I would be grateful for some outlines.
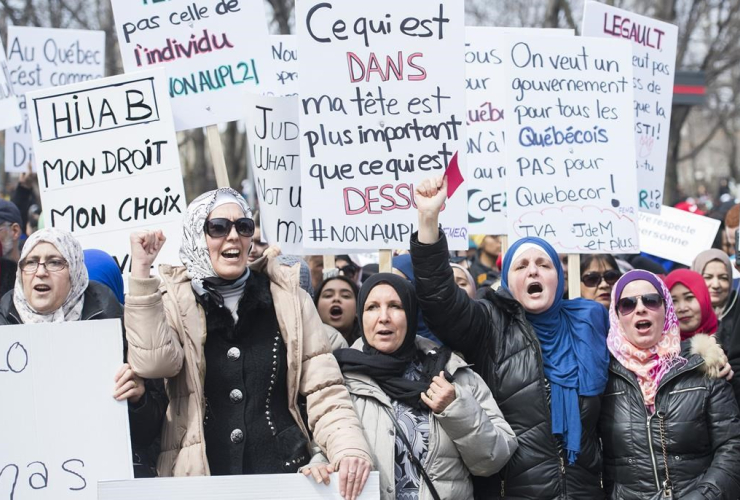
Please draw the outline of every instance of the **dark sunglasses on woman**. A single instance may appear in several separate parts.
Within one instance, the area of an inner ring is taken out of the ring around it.
[[[645,294],[640,296],[626,297],[621,298],[617,303],[617,309],[620,315],[627,315],[633,312],[636,308],[639,300],[648,309],[652,311],[658,310],[663,304],[663,299],[659,293],[651,293],[649,294]]]
[[[235,226],[238,234],[244,237],[250,237],[254,235],[255,227],[255,223],[253,219],[247,218],[242,218],[232,221],[226,218],[214,218],[206,221],[204,230],[211,238],[222,238],[230,234],[232,227]]]
[[[614,285],[619,279],[621,276],[621,272],[614,270],[609,270],[603,273],[593,272],[585,273],[581,278],[581,282],[587,287],[592,288],[597,287],[600,283],[602,279],[610,286]]]

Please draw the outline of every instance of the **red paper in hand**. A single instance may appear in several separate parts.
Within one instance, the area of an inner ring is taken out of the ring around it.
[[[447,195],[448,199],[452,197],[458,188],[463,182],[464,180],[461,174],[458,163],[458,153],[456,152],[452,158],[444,174],[447,178],[448,182]]]

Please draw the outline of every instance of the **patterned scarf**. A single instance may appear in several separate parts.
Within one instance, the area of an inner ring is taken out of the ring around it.
[[[47,314],[41,314],[30,305],[24,293],[21,266],[18,266],[13,298],[14,304],[24,324],[76,321],[80,319],[84,303],[84,295],[89,283],[87,268],[84,263],[84,256],[81,246],[71,233],[59,229],[47,228],[36,232],[29,237],[23,248],[19,262],[23,262],[38,243],[51,243],[68,263],[70,283],[71,287],[66,300],[59,309]]]
[[[646,406],[654,412],[655,398],[660,382],[665,374],[669,372],[672,368],[686,363],[686,359],[680,357],[680,329],[674,306],[669,291],[661,280],[655,274],[642,270],[637,270],[629,272],[622,276],[613,289],[611,305],[609,310],[610,328],[607,340],[607,345],[611,353],[621,365],[636,375]],[[627,284],[637,280],[644,280],[650,282],[664,299],[665,309],[665,316],[662,336],[659,342],[652,347],[645,349],[636,347],[627,339],[619,321],[616,309],[616,305],[621,296],[622,291]]]

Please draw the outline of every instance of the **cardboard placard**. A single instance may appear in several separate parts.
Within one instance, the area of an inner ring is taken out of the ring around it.
[[[638,253],[636,172],[633,168],[634,150],[623,146],[632,141],[632,84],[631,48],[626,41],[579,37],[537,37],[526,35],[508,35],[505,63],[507,94],[506,108],[507,191],[509,238],[511,243],[525,236],[537,236],[547,239],[559,253]]]
[[[597,2],[588,1],[585,6],[582,31],[584,36],[626,39],[631,44],[633,52],[632,60],[634,95],[633,111],[634,117],[634,138],[639,195],[639,210],[659,214],[662,206],[675,74],[678,32],[677,26]]]
[[[97,498],[97,480],[131,479],[133,475],[127,403],[113,399],[114,377],[123,362],[123,339],[120,319],[42,324],[3,326],[0,332],[0,388],[4,411],[0,412],[0,499],[93,500]]]
[[[711,248],[720,225],[720,221],[667,206],[663,206],[660,215],[644,213],[639,213],[640,235],[640,250],[644,252],[688,266],[691,266],[696,256],[703,251]]]
[[[7,130],[5,148],[5,172],[26,172],[28,163],[32,164],[35,172],[37,166],[33,156],[32,144],[25,92],[99,79],[105,75],[105,31],[90,31],[10,26],[8,30],[7,56],[10,79],[15,92],[19,96],[23,119],[21,124]]]
[[[181,130],[196,128],[242,119],[248,89],[269,87],[273,79],[271,55],[263,2],[259,0],[218,0],[187,2],[133,2],[129,0],[112,0],[121,54],[125,71],[131,72],[158,66],[164,67],[168,78],[167,89],[171,97],[176,129]]]
[[[468,215],[469,229],[472,234],[506,235],[506,180],[504,130],[504,100],[506,89],[502,73],[504,36],[508,33],[524,33],[547,36],[572,36],[574,30],[519,28],[466,27],[466,51],[465,56],[466,68],[467,132],[467,157],[469,177],[468,190]]]
[[[415,185],[426,179],[447,172],[456,193],[447,202],[440,218],[452,249],[468,249],[465,130],[464,61],[464,12],[462,0],[411,0],[400,2],[393,0],[360,3],[350,0],[340,0],[329,4],[310,0],[297,3],[296,22],[300,50],[299,68],[302,181],[304,205],[312,208],[303,215],[304,247],[317,249],[324,248],[382,249],[408,248],[410,237],[416,228],[417,216],[413,201]],[[368,29],[371,21],[376,29]]]
[[[331,485],[317,484],[313,479],[297,474],[248,475],[141,479],[130,481],[105,481],[98,484],[99,500],[128,500],[134,498],[138,500],[155,500],[175,498],[179,500],[243,500],[247,491],[249,500],[324,500],[342,500],[338,487],[338,474],[331,474]],[[364,488],[357,500],[376,500],[380,498],[379,489],[379,472],[371,472]]]
[[[273,245],[278,244],[284,254],[303,255],[303,241],[300,174],[300,135],[298,129],[298,96],[272,97],[250,94],[248,98],[246,118],[251,170],[259,199],[261,240]]]
[[[271,51],[275,76],[274,89],[266,94],[270,95],[287,96],[298,95],[298,58],[297,35],[270,35]]]
[[[166,78],[161,68],[55,89],[48,89],[27,94],[39,171],[39,185],[47,225],[71,231],[84,247],[101,249],[112,255],[126,277],[131,265],[129,236],[131,232],[144,229],[163,230],[167,240],[155,264],[179,262],[178,254],[186,202],[176,138],[166,88]]]
[[[18,125],[22,123],[22,116],[20,111],[19,102],[12,85],[5,52],[1,38],[0,41],[0,131]]]

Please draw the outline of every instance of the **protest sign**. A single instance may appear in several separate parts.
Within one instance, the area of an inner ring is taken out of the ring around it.
[[[507,89],[506,114],[507,188],[509,238],[512,242],[526,236],[537,236],[547,239],[560,253],[633,253],[638,251],[636,172],[624,165],[633,165],[634,150],[624,147],[632,138],[632,81],[631,48],[626,41],[578,37],[537,37],[525,35],[508,35],[504,61]]]
[[[0,388],[4,411],[0,412],[0,499],[14,499],[93,500],[97,498],[97,481],[101,479],[124,480],[133,478],[127,403],[113,399],[114,377],[123,361],[123,338],[120,319],[3,326],[0,336]]]
[[[165,67],[168,80],[167,87],[170,96],[177,130],[189,129],[242,119],[248,88],[262,88],[271,83],[273,76],[271,56],[263,2],[259,0],[216,0],[189,2],[180,2],[113,0],[112,2],[121,53],[125,71],[130,72],[157,66]]]
[[[249,500],[324,500],[342,500],[338,486],[338,474],[331,474],[331,485],[318,484],[312,479],[299,474],[272,474],[270,475],[251,475],[171,478],[140,479],[132,481],[105,481],[98,484],[99,500],[159,500],[165,498],[184,500],[243,500],[247,491]],[[376,500],[380,498],[379,489],[379,472],[371,472],[363,490],[358,500]]]
[[[663,206],[659,215],[641,212],[639,216],[640,238],[640,250],[644,252],[688,266],[692,265],[694,259],[700,252],[711,248],[720,225],[720,221],[667,206]]]
[[[276,81],[273,84],[274,90],[268,94],[275,95],[281,95],[285,96],[298,94],[298,58],[297,39],[296,35],[271,35],[270,37],[273,66]]]
[[[614,37],[629,40],[633,51],[632,59],[634,96],[633,108],[634,120],[634,140],[636,155],[636,167],[638,174],[639,210],[659,214],[662,206],[675,74],[678,28],[674,25],[600,3],[588,1],[584,7],[583,36]]]
[[[135,230],[162,229],[168,239],[156,262],[179,263],[178,252],[186,203],[177,145],[163,70],[155,69],[66,87],[29,93],[28,98],[35,150],[39,169],[39,185],[47,225],[72,232],[84,248],[98,248],[112,255],[125,275],[131,268],[129,234]]]
[[[249,94],[246,116],[248,142],[251,156],[251,171],[256,186],[260,209],[260,235],[262,240],[270,244],[277,244],[285,254],[303,255],[303,234],[301,216],[300,153],[300,141],[298,129],[298,98],[294,96],[286,97],[272,97]]]
[[[0,39],[0,131],[18,125],[22,123],[22,118],[17,97],[13,89],[8,68],[6,56],[2,41]]]
[[[10,79],[14,90],[19,97],[23,118],[23,123],[6,131],[5,167],[6,172],[26,172],[29,161],[36,170],[31,145],[31,135],[25,96],[25,92],[103,78],[105,70],[105,31],[72,30],[9,26],[8,31],[7,57]]]
[[[573,30],[520,28],[466,27],[466,50],[465,55],[466,71],[467,127],[467,160],[470,179],[468,190],[468,215],[469,229],[472,234],[506,234],[506,177],[504,135],[504,99],[506,88],[502,73],[504,36],[508,33],[524,33],[552,36],[573,36]]]
[[[300,119],[303,204],[312,208],[303,212],[304,246],[308,248],[407,248],[417,220],[413,197],[414,187],[422,180],[448,172],[451,194],[441,215],[441,222],[452,249],[467,249],[467,193],[465,161],[464,18],[463,0],[407,1],[382,0],[362,3],[349,0],[319,3],[311,0],[297,3],[297,31],[301,54],[299,62],[301,109]]]

